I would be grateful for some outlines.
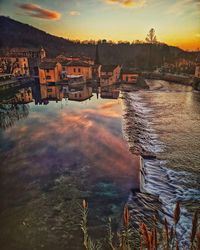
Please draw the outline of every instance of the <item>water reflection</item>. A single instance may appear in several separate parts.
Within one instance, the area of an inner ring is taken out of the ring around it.
[[[44,86],[32,85],[31,92],[33,101],[28,104],[29,110],[29,115],[14,126],[0,133],[0,151],[1,171],[0,194],[1,201],[0,210],[0,231],[4,232],[0,236],[0,242],[2,249],[83,249],[80,240],[79,219],[77,215],[77,204],[84,198],[89,201],[90,209],[90,223],[94,238],[99,238],[105,233],[106,217],[111,216],[118,224],[123,204],[131,189],[137,189],[139,185],[137,164],[130,152],[123,138],[122,131],[121,109],[120,100],[115,98],[120,95],[117,89],[102,89],[97,86],[93,88],[85,85],[72,88],[68,88],[61,86]],[[102,95],[107,97],[109,92],[111,99],[101,99]],[[24,104],[21,99],[18,104],[21,108]]]
[[[17,91],[12,93],[12,95],[5,95],[1,96],[0,103],[0,128],[5,129],[10,127],[14,125],[16,121],[17,121],[28,116],[29,112],[29,107],[27,104],[33,101],[33,99],[31,87],[26,87],[28,88],[23,88]]]
[[[29,107],[27,104],[34,101],[36,105],[48,105],[50,101],[61,102],[63,99],[71,101],[76,101],[80,102],[88,100],[95,94],[98,100],[100,94],[101,98],[112,99],[118,99],[119,95],[119,90],[114,86],[110,86],[102,88],[98,86],[91,87],[84,84],[80,84],[76,86],[72,86],[46,85],[33,84],[31,86],[15,90],[10,90],[10,92],[4,93],[0,96],[0,127],[5,129],[15,124],[16,121],[21,119],[27,117],[29,113]]]

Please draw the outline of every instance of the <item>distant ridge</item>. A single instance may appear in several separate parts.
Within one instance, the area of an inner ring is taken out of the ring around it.
[[[26,24],[20,22],[4,16],[0,16],[0,47],[1,49],[17,47],[34,48],[44,47],[46,50],[49,57],[54,57],[60,54],[78,56],[82,55],[89,56],[93,58],[95,57],[96,49],[94,44],[88,44],[77,42],[52,35],[46,32],[36,28],[30,25]],[[101,63],[108,64],[125,64],[140,68],[143,67],[147,67],[147,58],[149,51],[149,44],[128,44],[124,43],[120,44],[115,44],[103,43],[98,46],[99,48],[99,56]],[[193,59],[197,56],[196,52],[186,52],[179,48],[171,46],[165,45],[159,45],[153,46],[152,53],[153,56],[152,61],[153,66],[158,66],[162,64],[164,59],[170,61],[180,56],[183,57],[189,57]]]
[[[16,21],[8,17],[2,16],[0,16],[0,46],[4,48],[23,47],[27,48],[34,47],[38,47],[43,46],[49,48],[53,47],[56,43],[60,50],[65,49],[67,45],[68,46],[75,43],[67,39],[61,38],[47,33],[30,25],[22,23],[18,21]]]

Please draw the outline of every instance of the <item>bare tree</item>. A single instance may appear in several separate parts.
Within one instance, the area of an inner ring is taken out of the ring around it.
[[[156,37],[154,28],[151,28],[148,34],[147,35],[146,39],[145,39],[147,43],[149,43],[153,44],[157,43],[157,37]]]

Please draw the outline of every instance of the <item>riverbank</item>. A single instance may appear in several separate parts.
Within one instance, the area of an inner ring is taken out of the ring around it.
[[[194,78],[193,76],[185,75],[178,75],[166,73],[149,72],[143,72],[142,75],[144,78],[149,79],[159,80],[163,80],[176,83],[179,84],[187,85],[188,86],[192,86],[193,82],[194,82]]]
[[[195,78],[193,84],[192,85],[194,90],[200,91],[200,79],[199,78]]]

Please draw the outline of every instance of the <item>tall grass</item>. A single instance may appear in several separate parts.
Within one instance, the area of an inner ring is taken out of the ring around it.
[[[111,218],[108,219],[107,234],[105,235],[106,241],[106,249],[117,250],[178,250],[200,250],[200,229],[198,223],[198,210],[194,213],[192,221],[192,227],[190,237],[190,244],[189,248],[185,246],[180,246],[180,240],[177,233],[177,226],[180,222],[181,214],[180,204],[178,201],[174,210],[173,220],[174,218],[174,225],[170,227],[168,222],[166,218],[164,220],[164,224],[160,230],[156,217],[152,218],[154,222],[150,229],[145,223],[141,223],[139,229],[139,234],[136,233],[133,228],[130,224],[130,215],[129,210],[127,204],[124,208],[123,217],[123,224],[120,232],[114,233],[112,230],[112,223]],[[88,233],[88,204],[84,199],[81,208],[81,229],[83,233],[83,245],[84,249],[89,250],[104,250],[103,246],[100,242],[92,240]]]

